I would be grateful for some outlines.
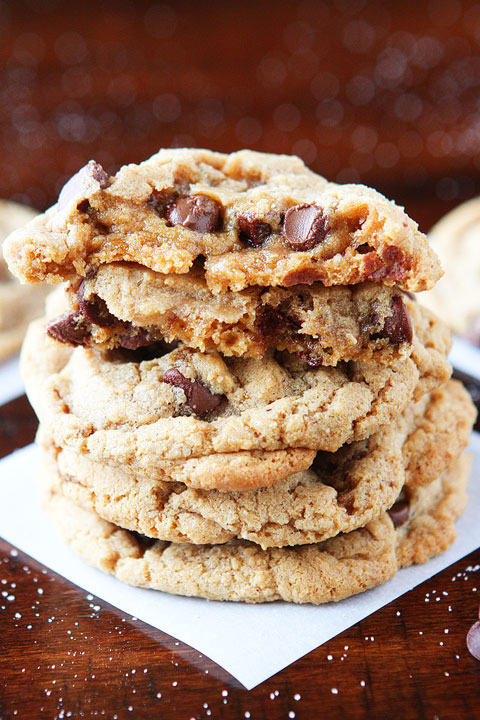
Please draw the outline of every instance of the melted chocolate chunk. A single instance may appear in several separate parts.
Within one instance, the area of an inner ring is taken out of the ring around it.
[[[176,368],[170,368],[165,373],[162,380],[167,383],[180,388],[184,391],[187,400],[187,404],[196,414],[201,415],[209,412],[215,409],[220,403],[222,399],[222,395],[213,394],[207,387],[197,380],[192,380],[186,377]]]
[[[139,363],[161,357],[167,354],[173,350],[179,345],[176,342],[170,343],[160,340],[144,346],[141,346],[136,349],[130,349],[123,347],[108,351],[108,357],[112,360],[119,362],[130,362]]]
[[[272,230],[271,225],[266,222],[248,215],[241,215],[237,218],[240,231],[239,238],[255,247],[261,246],[270,234]]]
[[[293,250],[300,251],[304,251],[312,249],[317,245],[324,241],[327,233],[327,219],[323,213],[322,209],[314,205],[306,204],[302,204],[293,207],[288,210],[285,216],[283,232],[287,242]]]
[[[257,329],[264,340],[270,345],[277,346],[279,338],[285,338],[289,336],[297,334],[300,327],[300,324],[294,316],[288,315],[273,307],[266,305],[258,311],[256,322]]]
[[[149,332],[143,328],[134,328],[132,327],[128,333],[120,336],[119,341],[119,345],[123,348],[130,350],[136,350],[142,347],[151,345],[154,341]]]
[[[60,193],[58,200],[58,205],[60,209],[76,198],[80,201],[81,206],[83,202],[81,195],[90,189],[93,181],[97,185],[97,189],[105,189],[110,183],[110,178],[101,165],[92,160],[83,167],[65,184]]]
[[[391,303],[392,315],[386,318],[384,323],[384,327],[382,331],[372,336],[373,339],[382,338],[388,338],[393,345],[399,345],[404,342],[411,344],[413,339],[413,329],[408,311],[400,296],[394,296]]]
[[[147,201],[147,205],[151,206],[161,217],[165,217],[165,215],[168,205],[173,202],[173,201],[176,196],[173,192],[153,190],[148,200]]]
[[[404,499],[398,499],[394,504],[388,511],[388,515],[389,514],[395,527],[396,528],[402,526],[408,520],[410,506],[408,500]]]
[[[181,225],[191,230],[204,233],[217,231],[220,227],[222,216],[222,207],[218,202],[206,195],[194,195],[190,196],[181,196],[176,198],[172,203],[168,205],[165,212],[165,216],[169,223],[173,225]]]
[[[83,323],[83,316],[76,313],[72,313],[68,315],[64,314],[48,322],[45,327],[47,334],[56,341],[75,346],[89,346],[90,335],[88,330]]]
[[[92,299],[85,299],[84,295],[85,287],[85,281],[83,280],[80,285],[77,292],[79,307],[80,311],[84,317],[88,319],[89,321],[102,327],[106,327],[111,326],[118,322],[117,318],[109,312],[106,302],[95,294]]]

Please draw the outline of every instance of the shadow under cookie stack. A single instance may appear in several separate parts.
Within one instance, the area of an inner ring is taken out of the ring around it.
[[[12,271],[25,282],[66,283],[49,297],[46,318],[31,324],[23,347],[22,364],[28,396],[41,422],[37,438],[43,457],[39,479],[45,508],[64,540],[86,561],[130,584],[181,594],[230,601],[318,603],[336,601],[385,582],[404,566],[426,560],[447,548],[455,538],[454,521],[465,508],[469,461],[465,453],[476,411],[462,385],[450,379],[449,332],[442,322],[417,302],[412,294],[433,287],[442,270],[425,237],[401,209],[370,188],[330,183],[306,168],[298,158],[245,151],[227,155],[201,150],[163,150],[142,164],[125,166],[112,178],[93,160],[65,185],[56,205],[7,238],[4,251]]]

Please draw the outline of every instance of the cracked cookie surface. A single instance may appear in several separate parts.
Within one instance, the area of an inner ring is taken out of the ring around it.
[[[319,453],[311,469],[295,474],[271,487],[248,492],[224,492],[188,489],[184,484],[158,481],[120,469],[93,462],[86,455],[53,446],[46,430],[42,427],[38,438],[46,453],[52,485],[64,495],[85,508],[93,510],[104,519],[147,536],[173,542],[189,542],[197,544],[218,544],[237,538],[255,542],[264,548],[320,542],[341,532],[349,532],[378,517],[393,505],[404,485],[407,491],[433,482],[459,455],[468,443],[475,413],[470,397],[460,383],[452,381],[407,409],[397,421],[367,440],[357,442],[334,453]]]
[[[345,285],[371,280],[417,292],[432,287],[441,275],[439,262],[424,236],[403,210],[374,190],[360,185],[336,185],[309,170],[298,157],[266,154],[245,150],[229,155],[196,149],[165,149],[139,165],[126,165],[112,178],[94,160],[78,172],[61,191],[58,204],[9,237],[4,250],[12,271],[24,280],[53,282],[85,275],[94,267],[117,261],[133,261],[162,274],[189,272],[196,259],[203,258],[207,285],[211,292],[238,291],[253,285],[286,287],[319,281],[326,285]]]
[[[446,549],[455,539],[454,521],[464,509],[470,462],[462,455],[436,482],[411,492],[407,513],[396,526],[387,512],[364,527],[317,544],[295,547],[262,549],[257,545],[241,540],[233,540],[221,545],[200,545],[169,543],[153,540],[101,519],[96,513],[83,509],[51,488],[48,472],[40,476],[45,508],[60,535],[84,561],[128,584],[161,590],[169,593],[213,599],[256,603],[283,600],[299,603],[320,603],[340,600],[379,585],[395,575],[398,569],[414,562],[423,562]]]
[[[132,361],[132,355],[110,353],[106,356],[82,347],[72,349],[46,336],[42,320],[32,324],[23,347],[22,367],[29,397],[40,419],[52,434],[55,444],[91,453],[92,458],[148,474],[164,461],[200,457],[217,453],[296,448],[335,451],[345,443],[368,437],[400,414],[412,399],[416,400],[448,379],[451,369],[446,359],[450,344],[449,333],[441,322],[406,298],[414,332],[413,348],[410,357],[389,365],[353,362],[332,368],[311,368],[288,353],[266,355],[263,359],[223,358],[217,353],[202,353],[183,346],[149,360]]]

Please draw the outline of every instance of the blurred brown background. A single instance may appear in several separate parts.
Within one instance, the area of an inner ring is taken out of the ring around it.
[[[6,0],[0,3],[0,196],[27,202],[42,210],[52,203],[66,178],[93,156],[112,172],[124,163],[141,161],[162,146],[203,146],[225,151],[246,147],[267,151],[299,154],[313,169],[339,182],[360,181],[371,184],[404,205],[425,231],[447,209],[480,191],[480,4],[463,0],[432,0],[418,3],[353,0],[283,2],[263,1],[226,2],[177,0],[169,3],[124,0],[70,3],[57,0]]]

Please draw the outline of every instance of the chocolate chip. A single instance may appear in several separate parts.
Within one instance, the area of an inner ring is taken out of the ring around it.
[[[308,268],[301,270],[297,270],[289,272],[283,277],[282,284],[285,287],[290,287],[299,284],[313,284],[314,282],[321,281],[325,282],[326,279],[321,271]]]
[[[92,160],[83,167],[65,184],[60,193],[58,200],[58,205],[60,209],[76,198],[82,201],[82,194],[91,192],[92,188],[92,180],[94,181],[93,185],[98,189],[104,189],[110,184],[110,178],[101,165]]]
[[[404,342],[411,344],[413,339],[413,329],[408,311],[400,296],[394,296],[391,303],[392,316],[385,318],[383,330],[375,335],[371,335],[373,339],[380,338],[388,338],[393,345],[398,345]]]
[[[472,656],[476,659],[480,661],[480,621],[476,621],[471,627],[467,634],[466,640],[466,644],[469,651]]]
[[[408,500],[398,499],[394,504],[388,511],[393,523],[396,528],[401,526],[407,521],[409,514],[409,504]]]
[[[376,269],[368,276],[375,281],[382,281],[385,279],[391,279],[399,283],[404,279],[407,273],[407,263],[404,252],[399,248],[395,246],[387,246],[382,252],[383,266]]]
[[[261,246],[270,234],[271,234],[272,228],[270,224],[257,218],[247,215],[239,215],[237,219],[240,232],[239,238],[255,247]]]
[[[279,339],[296,334],[300,328],[300,324],[293,315],[288,315],[273,307],[266,305],[257,312],[256,324],[258,331],[264,340],[269,344],[277,345]]]
[[[119,337],[119,345],[123,348],[130,350],[136,350],[141,347],[151,345],[154,341],[149,332],[143,328],[132,328],[131,331]]]
[[[83,323],[83,316],[73,313],[68,315],[64,314],[47,323],[45,329],[48,335],[56,341],[75,346],[88,346],[90,336],[88,330]]]
[[[207,413],[215,409],[220,403],[222,399],[222,395],[213,394],[207,387],[197,380],[192,380],[186,377],[176,368],[170,368],[165,373],[163,377],[163,381],[174,386],[181,388],[184,392],[186,396],[188,406],[196,413],[200,415]]]
[[[172,203],[177,194],[173,192],[165,190],[153,190],[148,200],[147,201],[147,205],[151,206],[161,217],[165,217],[165,215],[168,205]]]
[[[222,208],[220,204],[215,200],[205,195],[194,195],[190,196],[181,196],[177,198],[166,208],[165,215],[168,221],[173,225],[181,225],[197,232],[214,232],[218,230],[221,222]]]
[[[105,301],[97,295],[93,295],[92,299],[85,299],[84,295],[85,289],[85,280],[83,280],[80,285],[77,292],[79,307],[80,311],[84,317],[101,327],[107,327],[115,324],[119,320],[109,312],[108,307]]]
[[[302,204],[293,207],[288,210],[285,216],[283,232],[287,242],[293,250],[300,251],[305,251],[313,248],[324,241],[327,233],[327,219],[323,213],[322,209],[310,204]]]

